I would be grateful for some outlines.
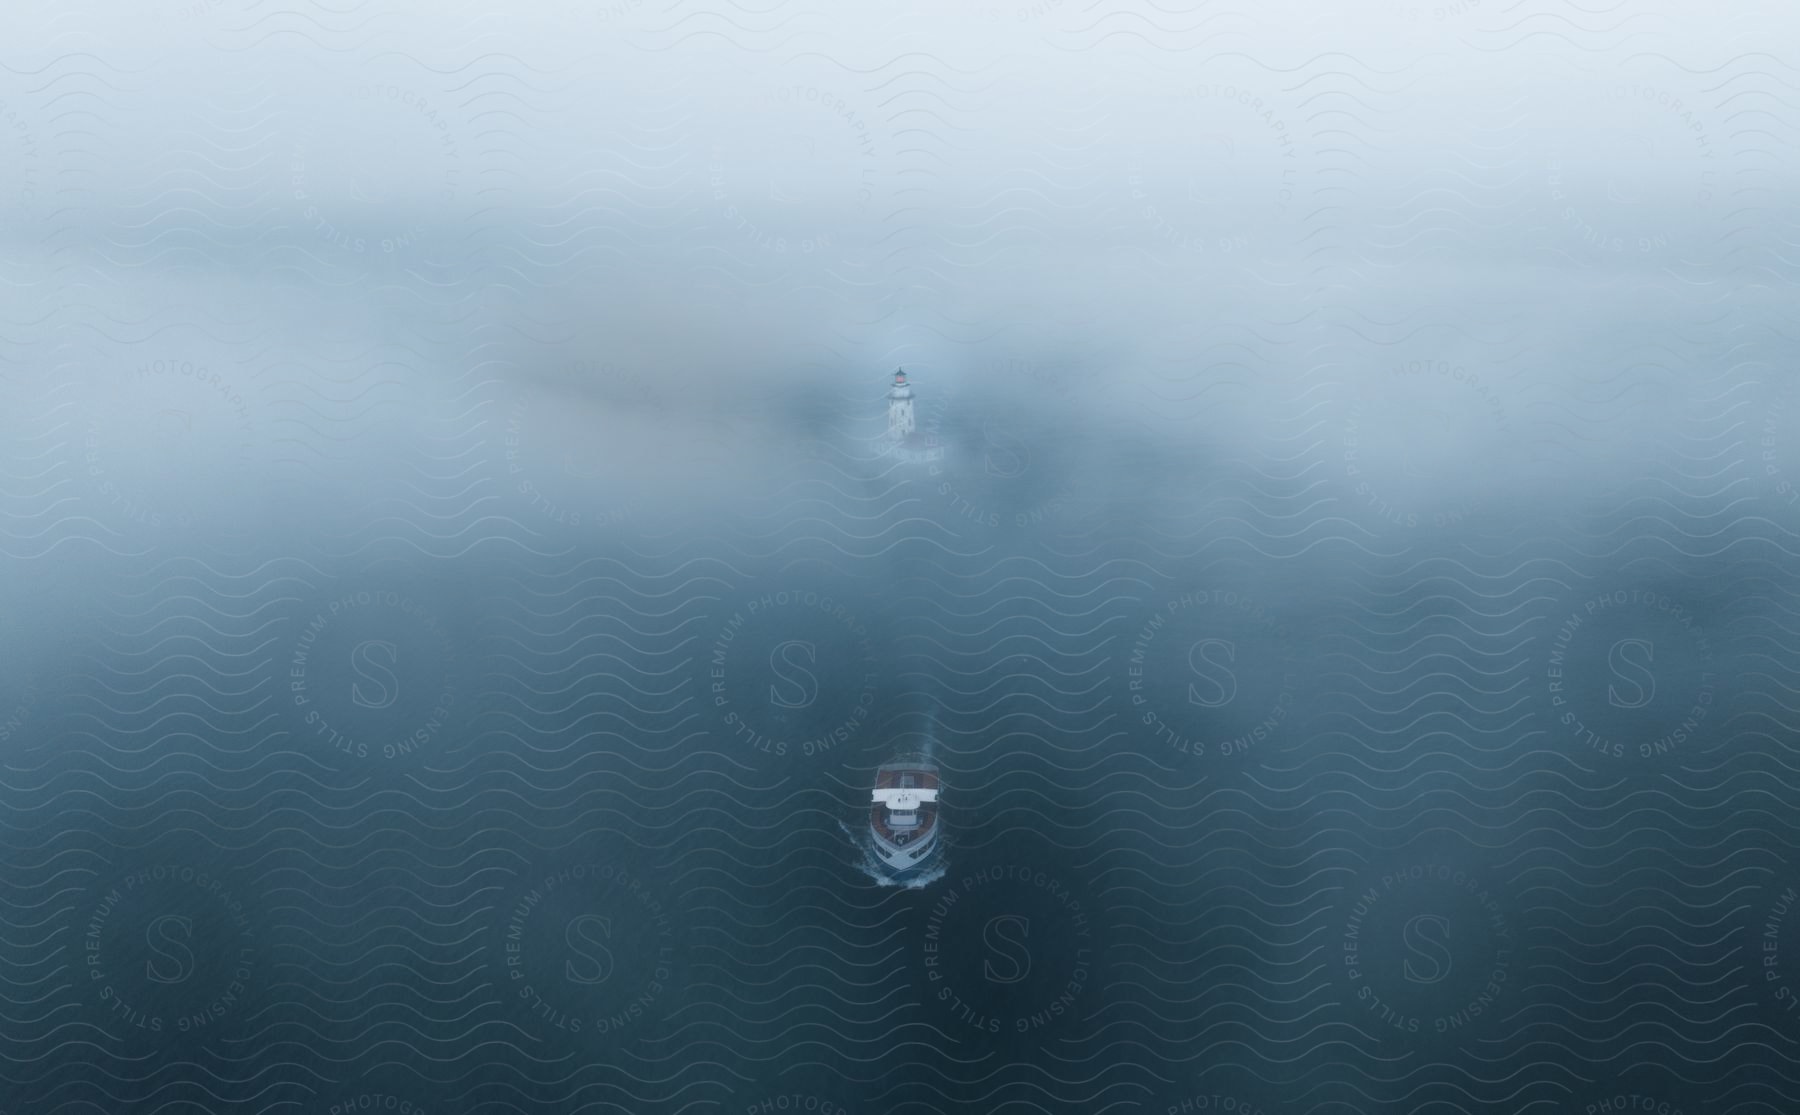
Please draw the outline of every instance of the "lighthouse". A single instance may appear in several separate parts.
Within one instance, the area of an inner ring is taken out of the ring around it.
[[[917,428],[913,392],[903,370],[896,369],[888,396],[888,420],[886,433],[878,442],[878,455],[913,462],[932,462],[942,460],[946,453],[939,443],[934,430],[922,431]]]
[[[904,442],[915,430],[913,394],[903,370],[897,368],[889,395],[888,410],[888,435],[894,442]]]

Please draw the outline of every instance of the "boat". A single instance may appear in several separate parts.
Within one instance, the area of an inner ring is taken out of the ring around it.
[[[932,864],[940,846],[939,803],[940,783],[938,767],[920,755],[902,755],[878,767],[873,791],[869,828],[876,858],[891,875],[909,874]]]

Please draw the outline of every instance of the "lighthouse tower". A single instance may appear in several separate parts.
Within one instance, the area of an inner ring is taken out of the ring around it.
[[[908,438],[915,430],[913,394],[903,370],[896,369],[889,396],[888,411],[888,437],[897,443]]]

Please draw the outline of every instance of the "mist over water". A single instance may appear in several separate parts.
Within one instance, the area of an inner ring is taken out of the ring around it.
[[[0,62],[0,243],[0,810],[0,1111],[1308,1112],[1783,1112],[1795,1109],[1795,717],[1800,387],[1792,377],[1793,85],[1777,8],[1512,4],[919,4],[838,10],[700,3],[290,6],[81,2],[16,14]],[[911,752],[940,768],[942,857],[898,886],[871,852],[875,768]],[[897,368],[913,385],[917,442],[887,439]]]

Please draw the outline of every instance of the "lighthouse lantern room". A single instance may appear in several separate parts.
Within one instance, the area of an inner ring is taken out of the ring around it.
[[[915,431],[913,393],[903,370],[897,368],[890,391],[888,407],[888,436],[896,441],[904,441]]]

